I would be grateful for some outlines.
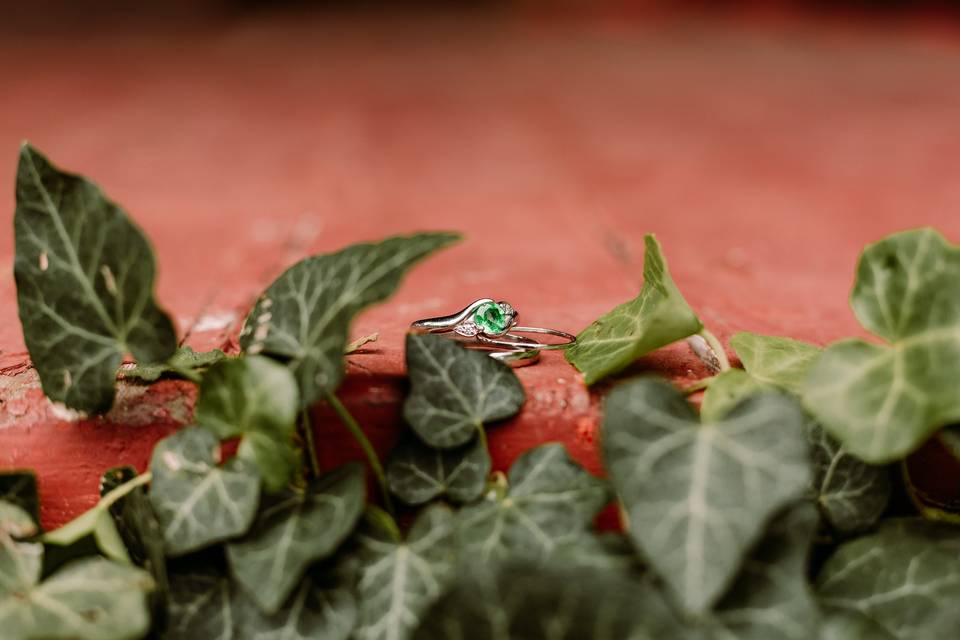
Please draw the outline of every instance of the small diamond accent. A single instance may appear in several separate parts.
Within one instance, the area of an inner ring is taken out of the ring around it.
[[[474,322],[468,320],[456,326],[454,330],[457,334],[468,337],[474,337],[479,333],[480,329]]]

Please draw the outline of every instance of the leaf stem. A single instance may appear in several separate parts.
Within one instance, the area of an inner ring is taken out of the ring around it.
[[[385,506],[390,514],[395,513],[383,468],[375,449],[357,422],[340,400],[332,391],[327,391],[326,396],[327,401],[337,414],[341,421],[347,428],[363,450],[369,464],[378,482]]]
[[[721,372],[731,369],[729,360],[722,344],[716,336],[705,327],[698,334],[707,342],[717,359]]]
[[[304,440],[304,444],[308,452],[308,459],[312,475],[315,479],[321,475],[321,469],[317,455],[313,427],[312,421],[309,413],[309,409],[303,409],[300,414],[300,428],[303,434]]]

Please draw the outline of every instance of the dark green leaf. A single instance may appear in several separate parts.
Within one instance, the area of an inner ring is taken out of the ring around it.
[[[484,424],[513,416],[519,411],[525,399],[525,393],[518,379],[510,367],[491,358],[486,352],[468,349],[451,340],[435,335],[408,335],[406,339],[406,360],[412,390],[404,405],[404,417],[420,438],[433,448],[452,448],[461,446],[471,441]]]
[[[818,518],[816,511],[809,503],[804,502],[789,508],[774,517],[766,533],[750,552],[729,592],[719,602],[712,617],[723,626],[712,637],[740,640],[812,640],[817,637],[819,612],[807,582],[807,561],[809,549],[817,528]]]
[[[720,421],[701,423],[693,409],[676,389],[655,379],[638,379],[616,387],[606,400],[603,433],[603,452],[608,472],[630,516],[630,536],[687,611],[703,613],[721,596],[734,577],[744,555],[761,534],[769,517],[783,506],[802,495],[810,480],[809,450],[802,431],[806,416],[793,400],[777,394],[754,396],[744,401]]]
[[[812,485],[813,496],[824,518],[834,530],[844,535],[855,534],[870,529],[885,511],[891,492],[891,482],[888,467],[870,465],[855,458],[817,424],[811,421],[806,426],[807,438],[811,445],[814,467],[814,477]]]
[[[129,367],[121,368],[121,374],[126,379],[134,379],[144,382],[154,382],[166,376],[194,379],[197,374],[227,357],[225,353],[219,349],[203,352],[197,352],[188,346],[178,348],[174,354],[165,362],[145,364],[138,363]]]
[[[203,378],[197,403],[195,421],[208,428],[222,440],[242,435],[237,457],[248,461],[256,467],[268,491],[273,492],[284,488],[299,468],[301,460],[293,444],[299,402],[296,382],[289,370],[265,357],[252,355],[240,358],[224,360],[210,367]]]
[[[960,532],[956,527],[937,524],[917,519],[886,520],[877,532],[845,543],[827,560],[816,581],[821,601],[828,607],[859,612],[878,623],[899,640],[921,640],[954,637],[960,625],[960,609],[956,606],[960,598]]]
[[[447,594],[430,609],[414,637],[419,640],[451,639],[466,640],[482,640],[515,638],[525,640],[645,640],[686,638],[690,636],[656,590],[647,583],[632,581],[614,573],[582,567],[554,566],[543,567],[531,562],[514,561],[501,565],[474,564],[458,570],[458,578]]]
[[[301,408],[308,406],[336,387],[343,376],[343,360],[350,323],[355,315],[365,307],[383,300],[392,294],[409,268],[433,252],[459,240],[459,235],[447,233],[424,233],[419,235],[391,237],[377,244],[357,244],[335,253],[310,257],[289,268],[262,295],[246,320],[241,336],[241,346],[249,353],[262,353],[287,361],[299,384]]]
[[[845,340],[831,345],[813,365],[805,386],[804,404],[817,420],[854,455],[870,463],[885,463],[902,458],[925,442],[939,427],[960,420],[960,395],[956,391],[956,380],[960,374],[960,250],[931,228],[898,233],[867,247],[861,257],[851,302],[858,319],[867,329],[890,342],[883,346],[859,340]]]
[[[211,432],[201,427],[191,427],[169,436],[156,445],[151,460],[153,481],[149,497],[162,528],[167,555],[177,556],[244,534],[253,522],[259,500],[260,479],[248,463],[238,458],[232,459],[222,466],[218,466],[220,458],[219,442]]]
[[[5,640],[125,640],[143,637],[151,624],[145,597],[152,587],[150,576],[140,569],[116,563],[104,558],[96,557],[72,562],[39,585],[35,576],[30,585],[22,585],[15,593],[3,595],[0,591],[0,626]]]
[[[202,566],[187,572],[172,572],[170,576],[170,584],[168,610],[168,623],[164,640],[234,640],[238,637],[237,632],[239,612],[234,610],[235,588],[223,572],[214,571]]]
[[[464,507],[455,517],[458,544],[466,556],[483,562],[515,556],[535,561],[544,560],[560,547],[577,543],[590,536],[594,517],[611,499],[606,485],[574,462],[560,443],[542,445],[523,454],[509,470],[509,488],[497,487],[490,490],[481,501]]]
[[[370,527],[358,537],[359,548],[357,558],[359,569],[357,592],[359,603],[358,625],[354,633],[357,640],[403,640],[410,638],[425,611],[441,596],[453,575],[455,561],[453,539],[452,513],[442,505],[433,505],[425,509],[416,520],[405,541],[396,540],[390,532]]]
[[[804,381],[812,363],[821,352],[820,348],[811,344],[783,337],[766,336],[742,331],[730,338],[730,344],[740,359],[745,370],[757,381],[783,389],[798,396],[802,391]]]
[[[699,319],[689,306],[673,281],[661,252],[660,245],[652,234],[645,237],[644,282],[641,292],[635,299],[620,305],[597,320],[578,335],[576,343],[565,351],[567,359],[584,374],[585,383],[591,384],[620,371],[640,357],[656,349],[699,332],[703,328]]]
[[[19,310],[25,341],[46,396],[84,413],[104,413],[114,402],[116,370],[128,352],[139,362],[160,362],[169,359],[176,347],[176,335],[170,318],[158,307],[153,297],[155,260],[147,239],[120,207],[108,199],[96,185],[82,177],[60,171],[28,143],[21,147],[16,189],[17,206],[15,215],[16,249],[15,271]]]
[[[227,544],[227,554],[233,575],[263,611],[269,614],[276,613],[288,598],[310,565],[332,554],[355,527],[365,504],[366,485],[363,467],[357,464],[347,464],[312,482],[306,491],[287,491],[263,506],[250,532],[244,538]]]
[[[25,510],[36,523],[40,523],[39,504],[36,475],[33,471],[21,470],[0,472],[0,501],[5,501],[18,506]]]
[[[491,460],[483,441],[478,438],[471,443],[456,449],[440,450],[431,448],[413,437],[408,437],[392,451],[387,463],[386,474],[390,490],[408,505],[420,505],[442,496],[459,503],[471,502],[481,495],[491,468]]]

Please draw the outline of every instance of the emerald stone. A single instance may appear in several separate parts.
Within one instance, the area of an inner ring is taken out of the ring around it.
[[[489,302],[482,305],[476,309],[473,318],[474,323],[481,328],[482,331],[487,334],[497,335],[506,332],[509,328],[511,318],[495,303]]]

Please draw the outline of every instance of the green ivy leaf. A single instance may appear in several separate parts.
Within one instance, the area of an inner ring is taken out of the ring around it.
[[[439,450],[428,447],[412,436],[404,440],[391,452],[387,463],[386,474],[388,485],[391,491],[408,505],[420,505],[442,496],[459,503],[472,502],[481,496],[491,469],[491,459],[483,441],[477,438],[471,443],[456,449]]]
[[[512,561],[494,566],[475,563],[460,571],[454,585],[429,611],[414,636],[418,640],[434,640],[440,638],[456,638],[460,640],[488,640],[492,638],[514,638],[526,640],[644,640],[656,638],[682,639],[691,636],[650,583],[629,580],[618,574],[584,567],[556,566],[543,567],[531,562]]]
[[[738,369],[728,369],[711,378],[702,400],[700,412],[702,421],[715,421],[720,419],[748,397],[764,392],[773,391],[775,387],[754,377],[745,371]]]
[[[40,523],[39,502],[36,474],[32,471],[22,470],[0,472],[0,501],[5,501],[20,507],[27,512],[36,523]]]
[[[265,613],[272,614],[277,612],[297,586],[309,566],[333,553],[354,529],[365,505],[366,485],[363,467],[357,464],[347,464],[319,478],[304,491],[288,491],[262,506],[256,521],[246,537],[227,544],[227,554],[234,577]]]
[[[855,611],[847,610],[829,610],[823,619],[820,631],[820,640],[898,640],[881,626],[867,617]]]
[[[827,560],[817,579],[817,588],[821,600],[827,607],[858,612],[875,621],[898,640],[919,640],[954,637],[960,625],[960,610],[956,605],[960,598],[960,538],[955,527],[937,524],[917,519],[886,520],[875,533],[858,538],[844,544]]]
[[[607,470],[629,514],[631,537],[687,611],[704,613],[728,587],[748,549],[761,534],[769,517],[789,502],[801,496],[810,481],[809,452],[802,430],[805,417],[799,406],[785,395],[761,395],[746,399],[720,421],[702,423],[681,393],[671,386],[654,379],[637,379],[616,387],[606,399],[603,432],[603,451]]]
[[[578,335],[576,343],[566,350],[567,360],[584,374],[585,383],[591,384],[620,371],[642,356],[654,350],[699,332],[704,327],[674,283],[655,237],[648,234],[645,238],[644,281],[640,294],[632,300],[618,306],[597,320]]]
[[[739,575],[730,589],[718,603],[713,618],[723,626],[713,634],[713,638],[736,640],[766,640],[773,638],[784,640],[810,640],[817,637],[819,616],[818,608],[807,582],[807,563],[809,549],[817,528],[818,520],[817,511],[808,503],[804,502],[793,506],[773,518],[767,531],[745,559]]]
[[[38,529],[36,522],[27,511],[17,504],[4,500],[0,500],[0,536],[8,536],[12,538],[24,538],[31,537],[37,533]]]
[[[19,542],[15,539],[31,537],[37,532],[37,526],[28,513],[17,505],[0,500],[0,619],[4,618],[3,610],[5,605],[15,605],[18,595],[27,592],[40,578],[42,568],[43,544]]]
[[[408,335],[406,339],[406,360],[412,390],[404,405],[404,417],[419,437],[430,446],[436,448],[455,448],[470,442],[486,423],[511,417],[519,411],[525,399],[523,387],[510,367],[491,358],[483,351],[468,349],[448,339],[435,335]]]
[[[873,527],[884,512],[889,501],[892,488],[888,467],[866,464],[853,456],[814,422],[809,421],[806,428],[807,437],[811,447],[814,467],[813,496],[823,517],[830,525],[832,529],[843,535],[851,535],[865,531]]]
[[[187,345],[178,349],[166,362],[144,364],[137,363],[129,367],[121,368],[120,372],[125,379],[134,379],[148,383],[154,382],[163,377],[172,376],[195,380],[198,374],[214,364],[229,357],[219,349],[203,352],[197,352]]]
[[[517,556],[533,560],[544,560],[556,550],[568,544],[575,544],[590,535],[594,518],[611,499],[606,485],[574,462],[560,443],[542,445],[523,454],[511,467],[508,478],[508,488],[493,487],[481,501],[463,507],[456,517],[457,538],[460,549],[469,557],[483,562]]]
[[[0,591],[0,626],[3,630],[5,640],[34,640],[40,638],[48,640],[125,640],[142,637],[149,629],[150,619],[145,597],[152,587],[150,576],[141,569],[119,564],[100,557],[92,557],[71,563],[41,583],[37,583],[38,571],[28,585],[22,585],[16,592],[4,594]]]
[[[88,414],[106,412],[114,403],[116,370],[128,352],[139,362],[160,362],[169,359],[176,347],[175,329],[169,317],[158,307],[153,297],[155,260],[147,239],[120,207],[108,199],[96,185],[82,177],[60,171],[31,145],[22,145],[17,175],[15,225],[16,250],[15,269],[19,309],[26,344],[47,398]]]
[[[802,391],[803,384],[812,363],[822,351],[818,346],[788,338],[762,335],[742,331],[730,338],[730,345],[738,355],[745,370],[757,381],[783,389],[798,396]]]
[[[376,244],[357,244],[335,253],[310,257],[292,266],[268,287],[247,318],[240,339],[241,345],[248,354],[261,353],[287,361],[298,382],[301,407],[306,407],[337,387],[343,375],[343,357],[350,323],[355,315],[365,307],[384,300],[394,292],[406,271],[428,255],[457,241],[460,235],[448,233],[423,233],[418,235],[393,237]]]
[[[268,492],[276,492],[286,487],[301,465],[301,459],[293,443],[299,404],[296,380],[287,368],[262,356],[248,356],[240,358],[224,360],[210,367],[202,380],[194,421],[210,430],[221,440],[242,436],[237,455],[256,467]]]
[[[149,497],[162,528],[167,556],[178,556],[246,533],[253,521],[259,500],[260,479],[248,463],[240,458],[232,459],[222,466],[218,466],[220,458],[219,442],[211,432],[201,427],[192,427],[180,431],[160,441],[154,449],[150,467],[154,478]]]
[[[234,610],[236,589],[224,573],[204,566],[192,566],[190,571],[172,571],[170,575],[170,585],[168,607],[168,624],[163,640],[193,640],[200,638],[207,640],[237,640],[236,632],[238,612]]]
[[[353,635],[358,640],[403,640],[410,638],[423,613],[441,596],[453,575],[455,560],[453,540],[452,512],[440,505],[432,505],[423,510],[412,527],[405,541],[396,539],[393,532],[371,526],[357,538],[359,546],[356,558],[359,570],[357,593],[359,600],[358,624]]]
[[[960,420],[960,399],[955,382],[960,373],[960,251],[932,229],[922,229],[895,234],[866,248],[861,257],[850,303],[863,326],[890,343],[884,346],[857,340],[844,340],[830,346],[812,367],[804,391],[804,404],[820,423],[854,455],[870,463],[884,463],[900,459],[917,448],[942,425]]]

